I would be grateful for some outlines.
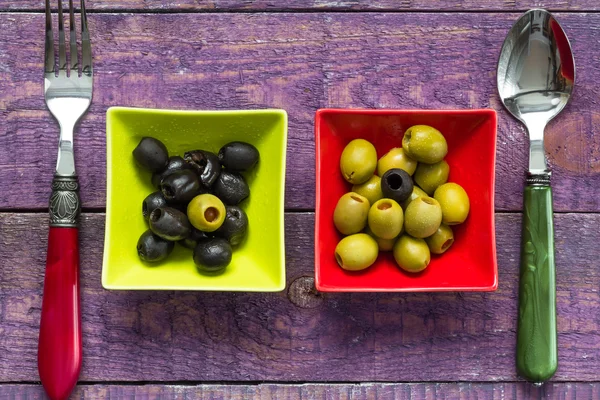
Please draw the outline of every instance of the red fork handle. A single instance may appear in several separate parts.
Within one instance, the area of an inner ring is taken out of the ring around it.
[[[51,400],[67,399],[76,384],[79,375],[82,359],[80,297],[79,290],[79,257],[77,220],[79,215],[80,206],[76,177],[63,178],[55,176],[50,204],[50,225],[43,296],[38,349],[38,368],[41,382]]]

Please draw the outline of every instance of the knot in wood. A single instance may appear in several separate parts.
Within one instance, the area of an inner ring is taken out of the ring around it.
[[[319,306],[323,303],[323,297],[322,293],[318,292],[315,286],[314,277],[303,276],[294,280],[289,287],[288,292],[288,297],[293,304],[301,308],[315,308]]]

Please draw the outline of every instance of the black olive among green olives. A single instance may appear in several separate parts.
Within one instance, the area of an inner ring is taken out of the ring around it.
[[[138,165],[153,173],[162,171],[167,166],[168,160],[168,152],[164,144],[160,141],[151,137],[143,137],[139,143],[133,151],[133,155]]]
[[[163,178],[160,184],[160,189],[167,201],[175,203],[184,204],[188,202],[203,191],[202,187],[195,172],[191,170],[184,169],[172,173]]]
[[[449,174],[449,164],[444,160],[441,161],[433,164],[427,164],[421,163],[419,164],[413,177],[417,185],[430,196],[432,197],[437,187],[447,182]]]
[[[442,254],[450,248],[454,241],[454,236],[451,227],[445,224],[441,224],[437,231],[432,235],[426,238],[425,240],[431,252],[435,254]]]
[[[226,210],[222,201],[217,197],[211,194],[201,194],[194,198],[189,204],[187,209],[187,213],[190,223],[197,229],[206,232],[213,232],[220,228],[224,221],[226,216]]]
[[[176,209],[169,207],[162,207],[154,210],[150,213],[149,220],[149,226],[153,233],[166,240],[172,241],[176,241],[184,239],[189,235],[192,228],[186,214]]]
[[[193,227],[192,228],[189,235],[185,238],[177,242],[187,248],[193,250],[195,249],[199,242],[213,238],[205,232],[200,231]]]
[[[215,231],[216,234],[228,240],[232,246],[236,246],[240,244],[246,235],[248,227],[248,218],[244,210],[237,206],[226,206],[226,216],[220,228]]]
[[[448,151],[447,142],[441,132],[431,126],[423,125],[416,125],[407,129],[404,134],[402,142],[402,147],[408,156],[416,161],[431,164],[436,163],[444,159]]]
[[[419,197],[411,202],[406,209],[404,217],[404,228],[406,233],[416,238],[425,238],[434,234],[439,227],[442,221],[442,210],[439,203],[435,199],[428,197]]]
[[[353,271],[357,271],[365,269],[372,265],[376,260],[378,256],[378,246],[376,241],[369,235],[365,233],[358,233],[343,238],[336,247],[335,252],[335,258],[340,267],[346,270]]]
[[[218,153],[218,157],[221,163],[227,170],[240,172],[248,171],[254,168],[254,166],[259,162],[259,151],[252,145],[248,143],[236,141],[237,142],[231,142],[222,147]]]
[[[245,199],[250,195],[249,187],[244,178],[241,174],[227,171],[222,171],[212,187],[213,193],[223,201],[226,205],[236,205]]]
[[[209,188],[212,186],[219,176],[221,172],[221,165],[218,156],[212,152],[201,150],[196,150],[184,153],[184,160],[191,165],[198,175],[200,181],[204,187]]]
[[[465,190],[459,185],[455,183],[446,183],[437,188],[435,192],[434,197],[440,204],[442,212],[442,219],[445,224],[452,225],[463,223],[466,219],[470,210],[470,203],[469,198]]]
[[[363,139],[354,139],[343,150],[340,160],[340,168],[344,178],[349,182],[353,184],[360,184],[366,182],[374,173],[377,166],[377,153],[375,147],[369,142]]]
[[[151,230],[146,230],[140,237],[137,244],[137,252],[140,259],[147,262],[153,263],[162,261],[167,258],[174,248],[174,243],[164,239],[154,234]]]
[[[352,191],[368,199],[369,203],[372,204],[383,197],[381,186],[381,179],[378,175],[374,175],[368,180],[362,184],[354,185],[352,187]]]
[[[155,173],[152,176],[151,182],[154,187],[159,188],[161,182],[163,178],[176,171],[190,168],[183,158],[179,156],[171,156],[168,161],[168,163],[166,167],[163,171]]]
[[[206,272],[211,273],[220,272],[229,265],[232,259],[232,248],[229,242],[222,238],[215,238],[199,242],[194,251],[193,256],[194,261],[199,272]]]
[[[142,214],[145,220],[148,221],[151,212],[156,209],[167,206],[167,202],[163,195],[161,191],[157,191],[150,194],[143,200],[142,207]]]
[[[371,207],[368,213],[368,224],[370,231],[378,237],[384,239],[392,239],[398,236],[403,227],[404,219],[403,211],[397,202],[391,199],[384,198],[374,203]]]
[[[368,199],[354,192],[350,192],[345,194],[339,199],[334,211],[334,223],[338,231],[343,234],[346,235],[357,233],[364,229],[366,225],[370,206]]]
[[[407,199],[411,194],[413,190],[413,183],[412,179],[408,173],[401,169],[395,168],[387,171],[384,174],[381,178],[381,188],[384,198],[389,198],[399,203],[401,203]]]
[[[408,272],[416,273],[424,270],[429,265],[431,257],[429,248],[424,240],[407,235],[402,235],[396,242],[393,249],[394,258],[399,267]]]
[[[394,168],[398,168],[406,171],[409,175],[413,175],[417,167],[417,161],[414,160],[407,155],[403,148],[393,148],[387,153],[379,159],[377,166],[377,171],[379,176],[383,176],[387,171]]]

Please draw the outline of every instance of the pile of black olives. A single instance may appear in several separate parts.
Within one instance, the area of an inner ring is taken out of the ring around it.
[[[454,243],[454,235],[450,226],[463,223],[469,214],[470,204],[468,195],[460,185],[448,182],[449,166],[444,159],[448,151],[447,143],[443,135],[435,128],[425,125],[416,125],[407,129],[403,136],[402,147],[393,148],[378,160],[375,147],[368,141],[361,139],[352,140],[343,150],[340,161],[340,168],[344,178],[353,185],[352,191],[343,195],[337,203],[333,217],[337,230],[345,236],[335,248],[336,261],[344,269],[354,271],[366,269],[376,262],[379,251],[393,251],[394,258],[399,267],[408,272],[420,272],[429,265],[431,254],[442,254]]]
[[[250,195],[249,187],[242,173],[252,170],[259,161],[259,152],[253,145],[243,142],[231,142],[222,147],[218,154],[203,150],[188,151],[181,157],[176,155],[169,157],[168,150],[162,142],[154,138],[144,137],[133,151],[134,158],[138,165],[152,173],[151,181],[156,190],[145,198],[142,204],[142,214],[149,226],[148,230],[142,234],[137,243],[137,251],[141,260],[151,263],[157,263],[166,259],[172,251],[176,242],[185,247],[193,250],[193,258],[198,270],[203,273],[215,273],[224,270],[231,261],[233,248],[241,243],[245,237],[248,229],[248,217],[239,204]]]

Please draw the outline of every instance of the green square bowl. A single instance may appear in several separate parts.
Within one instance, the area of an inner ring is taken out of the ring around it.
[[[281,110],[215,111],[185,111],[142,109],[114,107],[107,110],[107,202],[102,284],[105,289],[136,290],[180,290],[245,291],[266,292],[283,290],[285,286],[284,205],[287,128],[287,113]],[[165,143],[171,155],[182,155],[187,150],[202,149],[218,152],[221,146],[232,141],[243,141],[251,143],[259,150],[261,158],[255,170],[246,176],[251,190],[250,197],[241,204],[247,213],[250,222],[247,239],[234,250],[232,261],[224,273],[217,276],[208,276],[197,273],[190,250],[177,245],[168,259],[158,266],[148,266],[137,257],[136,245],[139,237],[148,227],[141,214],[142,200],[154,190],[150,182],[151,175],[137,166],[132,157],[132,151],[144,135],[154,137]]]

